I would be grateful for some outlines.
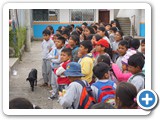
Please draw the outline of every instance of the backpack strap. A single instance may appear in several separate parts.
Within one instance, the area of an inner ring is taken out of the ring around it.
[[[138,73],[132,76],[129,80],[130,83],[132,81],[134,77],[138,76],[142,76],[144,79],[145,81],[145,75],[141,72],[139,73]]]
[[[91,102],[91,103],[88,102],[90,98],[88,97],[90,97],[85,84],[82,80],[76,80],[74,81],[78,83],[83,87],[82,90],[81,97],[83,93],[83,92],[87,92],[87,95],[83,98],[85,99],[80,99],[80,100],[79,104],[78,109],[86,109],[86,106],[90,106],[87,108],[89,108],[95,103]],[[86,84],[88,84],[87,87],[89,85],[86,81]],[[94,102],[94,97],[93,100]],[[86,90],[83,90],[84,89]]]

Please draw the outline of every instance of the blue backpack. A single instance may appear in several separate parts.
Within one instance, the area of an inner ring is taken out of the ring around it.
[[[113,81],[109,80],[106,82],[99,82],[99,81],[95,83],[91,84],[94,85],[96,88],[97,86],[98,92],[98,103],[101,102],[109,103],[113,105],[115,105],[115,88],[113,87],[114,83]]]

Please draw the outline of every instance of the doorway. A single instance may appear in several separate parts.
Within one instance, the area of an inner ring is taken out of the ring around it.
[[[110,21],[110,11],[108,10],[99,10],[99,23],[102,22],[104,22],[106,25],[106,23],[110,23],[109,19]]]

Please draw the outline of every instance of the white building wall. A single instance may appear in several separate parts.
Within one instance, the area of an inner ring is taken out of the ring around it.
[[[69,16],[70,17],[69,9],[60,9],[60,13],[59,11],[60,15],[59,18],[60,16],[60,22],[63,22],[61,23],[65,22],[69,22],[70,20]]]
[[[117,16],[118,17],[129,17],[131,21],[131,24],[134,24],[134,17],[133,17],[135,14],[135,29],[137,33],[137,35],[139,35],[139,31],[140,23],[141,22],[145,20],[144,11],[146,10],[136,9],[122,9],[120,10],[119,11],[119,12]]]

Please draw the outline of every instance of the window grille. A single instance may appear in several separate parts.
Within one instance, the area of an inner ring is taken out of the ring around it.
[[[33,9],[33,21],[59,21],[59,10],[57,9]]]
[[[71,15],[70,20],[71,22],[76,21],[91,21],[91,22],[95,21],[95,10],[91,9],[72,9],[74,10],[70,10],[70,17]]]

